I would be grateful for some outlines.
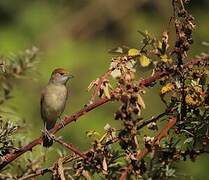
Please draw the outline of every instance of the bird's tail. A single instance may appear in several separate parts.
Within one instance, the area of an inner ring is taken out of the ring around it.
[[[49,138],[49,135],[45,133],[43,136],[43,146],[47,148],[51,146],[52,146],[53,142],[53,140],[50,136]]]
[[[44,139],[42,139],[43,141],[43,146],[47,148],[51,146],[52,146],[53,142],[53,138],[51,136],[48,131],[54,127],[55,123],[46,123],[45,126],[45,131],[42,138]]]

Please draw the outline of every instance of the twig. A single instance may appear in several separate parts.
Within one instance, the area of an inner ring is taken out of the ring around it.
[[[153,122],[155,122],[160,119],[166,115],[168,115],[168,114],[173,112],[177,109],[175,108],[168,108],[165,112],[161,112],[163,113],[157,115],[156,117],[152,117],[151,119],[144,121],[137,127],[137,130],[141,129],[149,124]]]
[[[94,103],[87,106],[83,108],[77,112],[70,116],[65,117],[65,118],[62,123],[57,123],[53,129],[49,131],[51,134],[55,134],[57,132],[61,129],[68,124],[72,123],[72,122],[77,120],[77,119],[85,114],[90,111],[112,100],[105,97],[100,99],[95,101]],[[15,151],[5,155],[0,163],[0,170],[4,168],[7,165],[23,154],[28,151],[32,151],[32,149],[36,146],[41,144],[42,142],[42,136],[39,137],[28,144]],[[141,86],[148,86],[152,83],[161,78],[169,74],[171,72],[165,71],[161,71],[163,72],[157,72],[152,76],[140,81],[139,84]],[[205,61],[209,60],[209,54],[206,55],[202,57],[192,59],[192,61],[184,65],[184,67],[188,67],[188,66],[197,64],[201,62],[201,61]]]
[[[78,149],[71,144],[69,144],[60,139],[56,138],[54,140],[62,145],[71,151],[72,151],[76,154],[85,159],[88,157]]]
[[[75,159],[75,157],[64,156],[66,157],[59,158],[51,167],[47,168],[39,169],[32,173],[24,176],[18,179],[19,180],[27,180],[31,179],[30,180],[35,177],[42,175],[42,176],[46,173],[51,172],[55,171],[53,170],[59,168],[57,167],[60,160],[61,159],[62,159],[62,163],[65,164],[70,161]]]
[[[46,173],[51,172],[53,172],[53,167],[48,168],[42,169],[36,171],[36,172],[33,173],[22,177],[17,180],[26,180],[31,179],[38,176],[43,175]]]
[[[155,122],[159,119],[168,114],[166,113],[168,112],[164,112],[162,113],[157,116],[150,119],[146,121],[143,121],[137,128],[137,130],[141,129],[147,125],[153,122]]]
[[[63,165],[63,158],[62,157],[58,159],[57,164],[58,168],[57,166],[57,169],[60,180],[65,180],[64,170]]]
[[[179,0],[183,11],[184,10],[185,10],[184,4],[182,0]]]
[[[176,123],[176,118],[174,117],[172,117],[166,125],[159,133],[154,139],[151,144],[152,146],[156,145],[160,145],[159,144],[162,138],[166,137],[168,133],[168,132]],[[125,180],[129,172],[132,171],[133,167],[132,164],[129,164],[120,177],[119,180]],[[149,149],[147,148],[146,148],[143,150],[138,152],[136,156],[137,161],[139,161],[149,153]]]

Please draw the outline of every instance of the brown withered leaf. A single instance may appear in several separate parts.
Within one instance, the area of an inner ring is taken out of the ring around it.
[[[139,93],[137,97],[137,102],[140,106],[141,107],[144,109],[146,108],[144,101]]]
[[[95,86],[97,86],[99,81],[99,78],[98,78],[95,80],[91,81],[87,89],[89,91]]]
[[[106,175],[108,174],[107,169],[108,171],[107,161],[106,163],[106,158],[104,157],[102,165],[103,167],[103,174]]]
[[[86,170],[84,170],[83,169],[82,174],[86,179],[87,180],[92,180],[92,178],[90,172]]]
[[[63,160],[61,157],[58,161],[57,166],[58,164],[58,173],[61,180],[65,180],[64,170],[63,165]]]
[[[109,83],[105,83],[104,88],[103,86],[104,94],[109,100],[111,97],[109,90]]]

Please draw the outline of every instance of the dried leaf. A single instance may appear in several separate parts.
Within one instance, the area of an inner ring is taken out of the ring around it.
[[[103,170],[107,172],[108,167],[107,166],[106,158],[104,157],[102,165],[103,165]]]
[[[144,110],[146,107],[144,101],[139,93],[137,97],[137,102],[141,108],[142,107]]]
[[[105,131],[107,131],[111,130],[111,128],[110,124],[106,124],[104,128]]]
[[[64,159],[60,158],[58,161],[58,173],[61,180],[65,180],[65,178],[63,166],[63,161],[62,160]]]
[[[104,88],[103,86],[104,94],[109,100],[111,97],[109,90],[109,84],[107,83],[106,82]]]
[[[111,72],[111,76],[115,79],[120,77],[121,75],[121,71],[119,69],[115,69],[115,70]]]
[[[82,174],[86,179],[87,180],[92,180],[92,178],[90,172],[86,170],[84,170],[83,169]]]
[[[89,91],[96,85],[98,85],[99,78],[97,78],[97,79],[92,81],[89,85],[87,89]]]

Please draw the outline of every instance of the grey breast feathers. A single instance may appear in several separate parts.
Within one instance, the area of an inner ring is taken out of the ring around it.
[[[42,109],[42,112],[41,112],[43,120],[48,121],[54,121],[61,115],[64,110],[66,102],[67,96],[67,89],[65,85],[48,84],[44,90],[43,95],[41,100],[41,104],[42,108],[43,106],[45,107],[40,109]]]

